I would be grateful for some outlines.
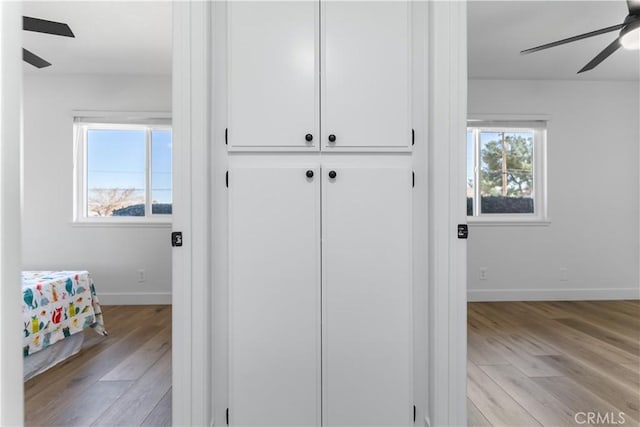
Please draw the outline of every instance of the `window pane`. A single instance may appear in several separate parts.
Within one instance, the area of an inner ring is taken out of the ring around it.
[[[467,215],[472,217],[473,213],[474,182],[475,179],[474,174],[474,144],[473,131],[468,129],[467,134],[467,187],[466,191],[467,203]]]
[[[533,133],[529,131],[507,132],[485,132],[480,132],[480,173],[481,213],[485,214],[498,213],[534,213],[533,186]]]
[[[141,130],[120,130],[92,129],[87,132],[87,213],[89,217],[104,216],[144,216],[145,198],[145,185],[146,153],[145,132]]]
[[[151,182],[152,214],[172,214],[172,132],[169,130],[152,130],[151,168]]]

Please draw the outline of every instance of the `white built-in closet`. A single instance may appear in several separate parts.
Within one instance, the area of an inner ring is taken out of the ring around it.
[[[344,1],[234,2],[216,6],[219,14],[213,29],[216,48],[214,58],[214,121],[226,128],[223,143],[214,149],[228,170],[225,181],[227,272],[226,289],[214,290],[214,298],[224,296],[226,317],[224,338],[214,337],[214,347],[227,349],[222,364],[225,375],[214,375],[225,387],[229,426],[411,426],[414,421],[414,405],[423,406],[426,380],[425,335],[426,283],[417,283],[415,275],[427,277],[415,254],[424,255],[426,220],[424,149],[424,118],[425,85],[423,76],[414,75],[425,67],[425,41],[415,41],[426,32],[421,18],[416,18],[412,2],[345,2]]]

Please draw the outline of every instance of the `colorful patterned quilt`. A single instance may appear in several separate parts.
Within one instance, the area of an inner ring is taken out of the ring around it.
[[[24,357],[37,352],[69,336],[82,331],[88,327],[92,327],[99,334],[107,336],[100,306],[90,274],[86,271],[22,271],[22,278],[24,339],[23,344]]]

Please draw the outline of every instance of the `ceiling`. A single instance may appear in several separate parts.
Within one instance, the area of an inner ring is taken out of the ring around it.
[[[32,32],[23,30],[23,47],[53,64],[49,68],[38,69],[24,62],[24,72],[41,74],[70,73],[139,74],[166,75],[171,73],[172,20],[171,1],[113,1],[27,1],[23,3],[23,15],[67,23],[75,34],[75,38],[70,38]]]
[[[471,1],[468,5],[469,78],[523,79],[640,80],[640,51],[619,50],[592,71],[577,75],[578,71],[618,35],[614,32],[528,55],[519,55],[520,50],[623,22],[628,11],[624,0],[595,1]],[[57,73],[171,74],[171,3],[166,1],[24,1],[24,15],[68,23],[77,38],[59,37],[24,31],[23,46],[52,63],[51,67],[38,70],[27,64],[23,65],[25,72],[46,74]]]
[[[470,78],[523,79],[629,80],[640,80],[640,50],[631,51],[621,48],[593,70],[577,75],[578,71],[616,38],[619,33],[613,32],[526,55],[519,55],[520,51],[525,49],[621,23],[628,14],[625,0],[595,1],[554,1],[471,1],[468,5],[468,65]]]

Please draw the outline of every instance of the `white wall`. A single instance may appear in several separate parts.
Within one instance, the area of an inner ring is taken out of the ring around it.
[[[48,75],[26,74],[24,81],[24,149],[23,268],[40,270],[85,269],[90,271],[94,279],[98,295],[103,304],[171,303],[171,264],[170,227],[98,227],[80,226],[72,224],[73,206],[73,110],[132,111],[171,111],[171,78],[162,76],[84,75]],[[147,281],[138,284],[137,269],[145,269]]]
[[[471,226],[468,250],[468,286],[469,300],[589,299],[638,298],[639,292],[639,165],[640,130],[638,125],[640,88],[637,82],[535,81],[469,80],[468,114],[544,114],[552,117],[548,125],[548,208],[551,225],[530,227],[522,226]],[[487,280],[479,281],[479,270],[482,266],[488,269]],[[560,281],[560,268],[568,268],[568,281]]]

